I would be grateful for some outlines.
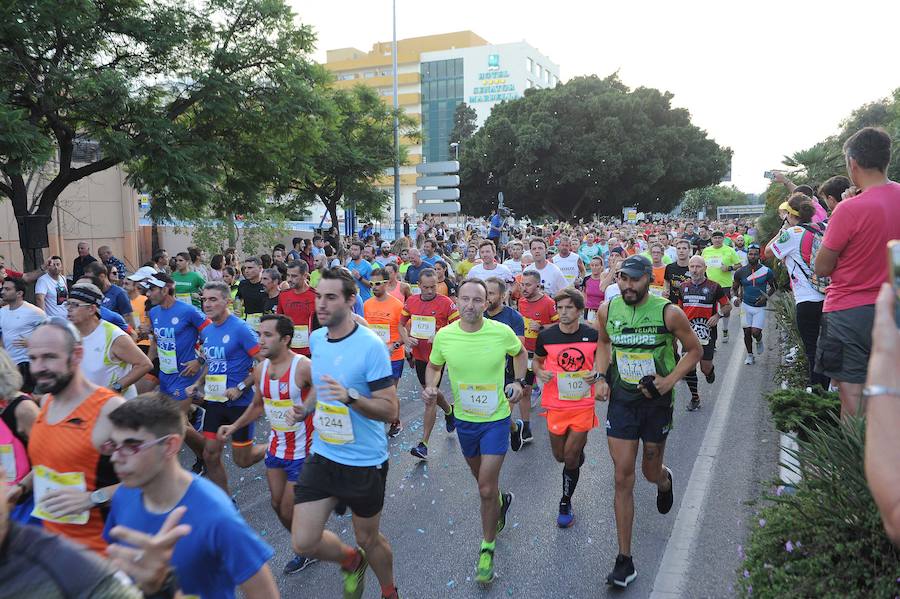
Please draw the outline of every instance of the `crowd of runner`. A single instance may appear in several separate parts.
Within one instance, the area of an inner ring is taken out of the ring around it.
[[[454,227],[426,220],[394,242],[384,241],[368,226],[346,241],[327,231],[259,256],[238,256],[231,248],[210,258],[194,247],[171,255],[162,248],[133,272],[104,245],[95,259],[83,241],[69,273],[56,255],[35,273],[17,272],[1,263],[0,452],[5,481],[0,500],[0,596],[206,596],[277,597],[277,585],[269,563],[275,552],[244,520],[230,493],[224,448],[239,468],[264,469],[276,518],[290,532],[295,556],[279,569],[288,576],[319,562],[334,562],[343,578],[344,597],[362,597],[367,569],[372,568],[384,599],[399,598],[390,540],[379,528],[388,480],[390,443],[403,430],[397,388],[407,366],[416,372],[424,411],[421,438],[409,451],[417,460],[427,460],[439,408],[445,433],[456,436],[479,498],[482,531],[471,531],[476,582],[492,582],[496,544],[516,497],[499,483],[506,452],[544,443],[562,468],[557,527],[575,525],[575,496],[589,433],[600,426],[598,402],[606,402],[605,427],[614,476],[618,555],[609,557],[608,584],[625,587],[637,576],[631,551],[636,463],[640,448],[642,476],[657,488],[657,511],[666,515],[674,504],[676,475],[663,459],[673,420],[676,384],[683,380],[691,397],[680,408],[692,412],[703,407],[699,373],[710,386],[716,380],[715,349],[730,342],[730,316],[739,314],[746,367],[764,352],[768,301],[777,290],[775,260],[785,265],[796,304],[797,325],[810,366],[809,384],[838,388],[845,413],[859,411],[862,396],[897,395],[896,385],[866,379],[876,298],[887,271],[885,242],[900,237],[900,187],[884,176],[891,149],[880,131],[865,128],[847,143],[849,177],[834,177],[814,190],[777,177],[792,193],[780,209],[785,225],[773,239],[760,239],[754,221],[669,218],[636,222],[524,223],[498,213]],[[326,527],[331,515],[351,512],[357,546],[349,546]],[[546,417],[548,440],[534,437],[532,416]],[[270,430],[265,444],[254,443],[257,425]],[[191,453],[192,469],[180,465],[183,444]],[[77,568],[78,578],[57,575]],[[32,283],[35,302],[25,301]]]

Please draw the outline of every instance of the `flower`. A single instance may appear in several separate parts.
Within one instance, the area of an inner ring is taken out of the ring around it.
[[[759,521],[759,525],[760,527],[764,527],[766,524],[766,520],[762,518],[760,518]]]
[[[776,496],[781,496],[783,493],[785,488],[783,485],[779,485],[776,489],[775,494],[776,492]]]
[[[743,572],[744,579],[745,578],[749,578],[750,576],[750,575],[749,571],[745,569]]]
[[[794,551],[794,547],[793,543],[789,540],[785,543],[785,549],[788,553],[792,553]]]

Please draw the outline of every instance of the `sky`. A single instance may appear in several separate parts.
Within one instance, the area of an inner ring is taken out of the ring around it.
[[[885,97],[900,86],[900,69],[897,65],[897,28],[900,23],[900,3],[896,0],[842,2],[797,0],[707,1],[703,0],[610,2],[560,0],[539,2],[531,0],[459,0],[436,2],[432,0],[397,0],[397,39],[470,29],[493,44],[525,40],[560,65],[561,81],[583,75],[606,76],[616,71],[628,87],[654,87],[674,94],[673,105],[689,109],[693,121],[721,145],[734,150],[732,182],[744,192],[759,193],[768,186],[763,171],[782,168],[783,157],[806,148],[837,132],[841,123],[856,107]],[[392,35],[391,0],[289,0],[301,21],[314,27],[319,40],[313,58],[324,63],[326,50],[351,46],[368,52],[377,41],[389,41]]]

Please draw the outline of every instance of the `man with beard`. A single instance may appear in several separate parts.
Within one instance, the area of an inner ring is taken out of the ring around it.
[[[639,441],[643,441],[642,471],[646,479],[657,486],[657,510],[663,514],[669,513],[674,500],[672,471],[662,463],[666,440],[672,424],[675,383],[694,368],[701,355],[699,342],[685,314],[666,299],[649,293],[653,267],[644,257],[634,256],[624,260],[619,272],[621,295],[600,307],[597,318],[600,347],[593,370],[598,373],[610,372],[610,381],[599,375],[594,396],[601,400],[609,399],[606,427],[609,451],[615,467],[615,496],[614,505],[618,543],[618,554],[613,571],[607,576],[607,584],[625,587],[637,577],[631,553],[634,502],[635,461],[637,457]],[[682,354],[677,364],[673,344],[676,339],[682,344]]]
[[[39,415],[32,426],[28,447],[32,472],[20,482],[22,491],[34,490],[36,508],[34,515],[43,520],[43,527],[51,532],[64,535],[98,553],[103,553],[107,545],[102,536],[105,514],[100,508],[107,506],[118,486],[118,481],[110,466],[109,458],[101,454],[102,444],[110,438],[111,428],[109,413],[125,401],[113,391],[95,385],[87,380],[80,368],[84,353],[81,335],[72,323],[57,317],[37,327],[29,338],[28,351],[37,392],[46,394]],[[15,502],[18,498],[14,491],[9,500]]]
[[[313,391],[303,406],[294,409],[288,423],[303,421],[308,414],[314,414],[312,454],[305,462],[295,489],[292,535],[292,545],[297,554],[339,564],[344,580],[344,598],[358,599],[363,595],[366,571],[370,563],[381,585],[381,596],[386,599],[398,599],[394,581],[392,552],[389,543],[379,529],[388,471],[388,446],[382,423],[399,419],[399,404],[386,345],[372,330],[358,324],[352,316],[357,294],[356,278],[343,268],[324,270],[317,289],[316,318],[322,326],[310,335]],[[358,548],[347,546],[334,532],[324,529],[332,511],[342,514],[350,507]]]
[[[290,288],[280,293],[276,313],[286,315],[293,323],[293,336],[291,340],[290,347],[293,352],[309,357],[309,338],[311,317],[315,309],[315,293],[309,285],[309,271],[307,263],[302,260],[296,260],[289,263],[287,271]]]
[[[730,314],[731,306],[725,293],[719,284],[707,278],[705,260],[700,256],[693,256],[689,262],[690,279],[681,285],[679,306],[683,309],[702,347],[702,357],[700,361],[700,367],[710,385],[715,382],[715,375],[713,361],[717,336],[717,325],[720,318],[719,307],[722,315]],[[699,395],[692,397],[687,409],[693,411],[701,407]]]
[[[756,244],[750,244],[747,255],[748,265],[740,268],[735,272],[733,290],[735,297],[734,303],[735,307],[739,307],[743,304],[741,311],[745,346],[747,354],[744,365],[752,365],[755,361],[752,342],[756,340],[758,353],[763,354],[764,348],[762,333],[766,323],[766,314],[765,307],[768,297],[775,292],[775,280],[774,273],[767,267],[760,262],[760,247]],[[770,293],[766,294],[767,286]]]
[[[479,279],[467,279],[458,290],[460,319],[441,329],[435,336],[426,371],[425,400],[436,401],[443,369],[446,364],[454,397],[456,428],[461,450],[478,485],[483,534],[476,571],[476,582],[483,584],[491,583],[494,576],[493,558],[496,546],[496,536],[505,526],[507,512],[513,499],[513,493],[500,493],[499,474],[509,444],[510,404],[523,400],[524,378],[527,366],[527,356],[521,342],[512,329],[505,324],[484,318],[487,293],[486,284]],[[515,380],[507,385],[503,384],[506,356],[513,356]]]

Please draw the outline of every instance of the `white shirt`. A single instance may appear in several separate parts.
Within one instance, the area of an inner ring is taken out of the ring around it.
[[[553,297],[559,291],[568,286],[568,282],[563,275],[558,266],[548,261],[543,269],[539,269],[533,263],[523,270],[527,271],[536,270],[541,276],[541,281],[544,292]]]
[[[738,256],[741,262],[742,267],[743,266],[747,266],[748,264],[747,252],[741,249],[735,249],[735,252]]]
[[[20,347],[15,344],[18,340],[29,338],[32,332],[45,318],[45,313],[35,306],[27,302],[23,302],[21,306],[14,310],[7,306],[0,308],[0,334],[2,338],[4,347],[14,363],[19,364],[29,362],[26,347]]]
[[[93,332],[82,339],[84,355],[81,365],[82,372],[89,381],[101,387],[110,388],[115,383],[125,377],[130,371],[132,366],[126,362],[114,361],[111,357],[111,348],[117,338],[127,334],[118,327],[101,319]],[[121,395],[128,399],[138,396],[135,388],[133,385],[123,390]]]
[[[604,302],[609,302],[615,297],[621,295],[620,289],[617,283],[612,283],[607,287],[605,291]]]
[[[501,263],[515,276],[521,274],[523,270],[522,266],[521,261],[510,258]]]
[[[675,247],[670,246],[665,249],[664,253],[673,263],[677,261],[677,251]]]
[[[58,279],[53,279],[49,274],[45,273],[36,281],[35,294],[40,294],[44,295],[44,311],[48,317],[60,316],[64,318],[68,317],[66,304],[67,296],[67,292],[66,279],[60,274]]]
[[[568,284],[566,285],[573,285],[579,274],[578,264],[581,262],[581,258],[576,254],[570,252],[568,256],[564,257],[558,254],[553,257],[553,263],[559,268]]]
[[[470,269],[467,275],[467,278],[475,278],[483,281],[491,277],[497,277],[506,282],[514,280],[514,277],[510,269],[503,265],[495,262],[495,267],[492,269],[485,268],[483,263],[477,264]]]
[[[798,226],[792,226],[782,232],[776,241],[771,244],[772,251],[777,258],[783,261],[790,276],[791,284],[794,295],[795,303],[799,303],[808,301],[817,302],[824,302],[825,296],[811,286],[805,273],[809,272],[810,267],[806,265],[801,256],[800,245],[805,229]]]

